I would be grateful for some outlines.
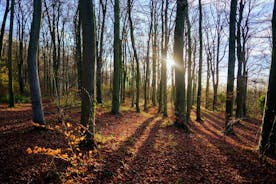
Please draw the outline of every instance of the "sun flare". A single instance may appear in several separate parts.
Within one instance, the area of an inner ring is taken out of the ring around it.
[[[170,69],[173,67],[174,67],[175,63],[174,59],[172,58],[167,58],[167,68]]]

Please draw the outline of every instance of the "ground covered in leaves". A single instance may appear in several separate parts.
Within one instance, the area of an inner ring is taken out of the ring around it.
[[[224,136],[222,132],[224,124],[223,114],[204,110],[202,114],[204,121],[200,123],[195,121],[194,113],[192,114],[190,126],[191,134],[187,134],[172,125],[172,117],[164,118],[152,107],[148,113],[137,113],[127,105],[122,107],[122,114],[115,116],[109,113],[110,107],[104,105],[98,106],[96,119],[97,129],[96,139],[98,150],[83,150],[78,147],[78,142],[82,140],[81,127],[78,123],[80,116],[80,108],[68,108],[62,111],[58,111],[51,102],[44,103],[45,117],[47,124],[45,128],[32,123],[31,118],[31,104],[18,105],[15,109],[8,109],[5,104],[0,106],[0,183],[125,183],[276,183],[276,160],[258,156],[256,149],[260,132],[260,121],[254,120],[246,120],[234,125],[236,135]]]

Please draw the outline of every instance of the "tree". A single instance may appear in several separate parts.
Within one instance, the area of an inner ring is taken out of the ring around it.
[[[151,1],[151,6],[150,4],[151,9],[150,14],[150,24],[148,36],[147,47],[146,65],[146,72],[144,88],[144,111],[148,112],[148,99],[149,87],[149,83],[150,63],[150,42],[152,35],[153,19],[154,19],[153,8],[153,1]]]
[[[233,133],[233,129],[231,124],[230,121],[233,114],[233,102],[234,97],[233,95],[234,85],[234,81],[235,61],[235,42],[236,22],[236,16],[237,4],[237,0],[231,0],[230,18],[229,29],[230,33],[229,34],[229,50],[228,65],[228,69],[227,86],[226,101],[225,124],[225,128],[224,132],[226,135],[229,134]]]
[[[201,118],[201,91],[202,83],[201,85],[202,77],[202,46],[203,48],[202,39],[202,7],[201,0],[199,0],[199,48],[199,64],[198,79],[198,83],[197,100],[197,104],[196,117],[196,121],[202,121]]]
[[[262,123],[262,128],[260,141],[259,146],[259,150],[261,154],[270,155],[276,156],[276,95],[275,97],[276,91],[276,1],[274,1],[274,5],[272,21],[272,55],[270,72],[269,79],[267,94],[265,107],[263,120]]]
[[[83,50],[82,74],[81,102],[81,123],[87,128],[86,130],[84,144],[87,146],[94,147],[95,121],[95,75],[96,53],[96,31],[94,10],[94,6],[91,0],[80,0],[79,3],[80,18],[82,26]]]
[[[120,40],[120,13],[119,0],[115,0],[114,11],[115,20],[114,21],[114,65],[113,82],[112,101],[112,110],[111,110],[113,114],[117,114],[119,113],[120,101],[120,85],[121,65],[121,56],[120,51],[121,53]]]
[[[132,45],[133,50],[134,54],[134,58],[136,62],[136,112],[140,112],[139,103],[140,89],[140,73],[139,60],[135,44],[134,31],[133,24],[132,20],[131,13],[132,8],[133,0],[128,0],[127,9],[128,7],[128,16],[130,29],[130,33]]]
[[[13,34],[13,29],[14,11],[14,4],[15,4],[14,0],[12,0],[11,3],[10,23],[9,36],[9,40],[8,57],[8,73],[9,83],[9,107],[13,107],[15,106],[14,97],[13,85],[12,62],[12,52]]]
[[[185,20],[187,27],[187,33],[188,49],[187,47],[188,53],[188,77],[187,94],[187,120],[191,119],[190,118],[190,116],[192,105],[192,67],[192,50],[191,31],[191,27],[189,17],[188,4],[187,0],[185,0]]]
[[[42,0],[33,0],[34,11],[33,14],[33,19],[31,27],[30,38],[28,52],[27,61],[28,59],[28,67],[29,77],[30,89],[32,104],[32,112],[33,122],[41,124],[44,124],[44,118],[42,106],[41,93],[39,79],[37,67],[37,53],[39,41],[40,28],[41,22],[42,4]]]
[[[153,5],[152,9],[153,13],[153,32],[152,49],[152,102],[153,106],[156,106],[156,92],[157,94],[156,85],[156,79],[157,61],[157,46],[158,22],[157,5],[157,1],[155,0],[151,0]]]
[[[185,109],[185,87],[184,83],[185,83],[183,75],[185,72],[183,59],[184,37],[184,30],[185,8],[185,0],[177,0],[177,8],[175,24],[174,41],[174,59],[176,63],[175,72],[175,122],[176,126],[178,126],[182,127],[185,131],[189,131],[188,125],[186,121],[184,109]]]
[[[102,74],[103,56],[103,44],[105,28],[106,17],[107,1],[100,0],[100,3],[102,11],[102,19],[100,31],[99,45],[97,59],[97,79],[96,83],[97,89],[97,101],[98,103],[102,103]]]
[[[81,71],[82,73],[81,68],[82,55],[81,46],[81,25],[79,11],[79,5],[78,7],[74,17],[74,26],[75,44],[75,59],[77,67],[78,83],[78,89],[81,90],[81,75],[82,77]]]
[[[4,35],[5,27],[8,14],[9,10],[9,6],[10,0],[6,0],[6,6],[4,14],[1,28],[0,35],[0,63],[1,65],[2,55],[2,50]]]

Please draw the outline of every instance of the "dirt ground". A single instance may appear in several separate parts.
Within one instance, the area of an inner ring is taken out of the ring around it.
[[[223,114],[203,110],[202,115],[204,119],[203,123],[196,122],[194,113],[192,113],[190,125],[191,133],[187,134],[172,125],[173,120],[171,111],[169,118],[164,118],[156,112],[156,108],[150,108],[149,112],[136,113],[134,109],[123,107],[121,115],[115,116],[110,114],[107,107],[98,107],[96,119],[97,129],[100,140],[97,151],[93,150],[91,156],[87,157],[82,156],[82,160],[78,162],[77,166],[72,167],[72,162],[50,154],[28,152],[28,149],[33,149],[37,146],[43,148],[59,149],[65,152],[71,148],[65,135],[61,132],[54,129],[45,130],[36,128],[31,119],[31,104],[22,104],[13,109],[8,109],[5,104],[0,106],[0,183],[111,183],[276,183],[276,161],[269,158],[260,157],[256,150],[260,132],[260,121],[250,119],[239,123],[234,126],[235,136],[224,136],[222,132],[224,125]],[[45,118],[48,123],[53,125],[59,125],[57,109],[49,103],[44,103]],[[80,120],[80,108],[72,108],[65,111],[63,118],[73,126]]]

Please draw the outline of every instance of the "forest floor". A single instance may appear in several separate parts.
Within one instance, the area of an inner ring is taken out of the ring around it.
[[[136,113],[133,109],[123,106],[121,114],[116,116],[110,114],[108,105],[98,107],[96,116],[98,149],[93,151],[81,150],[74,146],[74,140],[78,141],[78,131],[76,131],[80,117],[80,108],[70,108],[65,110],[62,116],[63,122],[59,121],[57,110],[50,102],[44,103],[45,117],[50,126],[45,128],[38,128],[31,120],[31,104],[18,105],[15,109],[9,109],[4,105],[0,105],[0,183],[125,183],[276,183],[276,160],[259,156],[256,149],[260,132],[260,121],[250,119],[234,125],[236,135],[228,136],[223,135],[224,120],[223,113],[215,113],[204,109],[202,113],[204,121],[200,123],[195,121],[195,114],[192,113],[190,126],[191,134],[186,134],[180,129],[173,126],[172,111],[167,119],[156,112],[156,108],[150,108],[149,112]]]

